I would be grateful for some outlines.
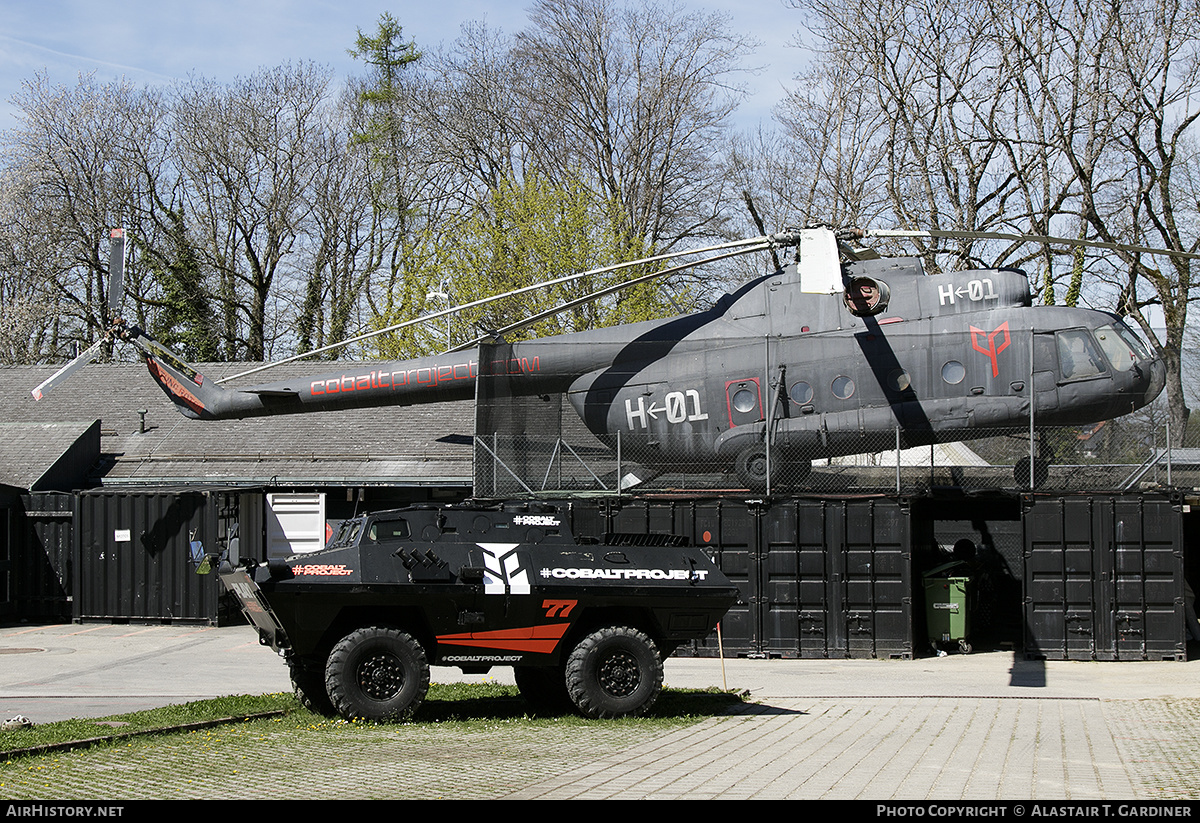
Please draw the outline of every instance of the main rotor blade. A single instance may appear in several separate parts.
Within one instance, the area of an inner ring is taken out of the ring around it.
[[[107,336],[99,340],[56,372],[50,377],[30,392],[35,400],[41,400],[46,393],[61,383],[76,371],[95,359],[108,341]]]
[[[119,311],[123,296],[123,277],[126,254],[125,234],[123,229],[112,229],[110,236],[109,277],[109,288],[107,301],[110,319],[119,315]]]
[[[710,263],[755,251],[766,251],[772,246],[767,242],[758,247],[730,252],[720,255],[654,272],[598,290],[582,297],[559,304],[553,307],[497,330],[494,335],[482,336],[453,348],[448,351],[460,351],[471,348],[492,339],[529,326],[542,320],[581,305],[584,305],[605,296],[656,278]]]
[[[791,232],[782,232],[773,235],[721,244],[704,248],[683,250],[580,272],[545,281],[453,307],[352,337],[345,340],[222,378],[213,381],[219,384],[301,360],[354,343],[392,332],[415,324],[428,322],[496,301],[590,276],[694,254],[703,254],[721,250],[748,247],[737,253],[747,253],[763,250],[773,245],[792,245],[798,242],[799,235]]]
[[[993,232],[976,232],[941,230],[928,230],[918,231],[883,229],[846,229],[848,236],[860,238],[875,237],[904,238],[989,239],[1022,242],[1030,242],[1100,248],[1112,250],[1171,256],[1187,259],[1200,259],[1200,253],[1173,250],[1064,237],[1033,235],[1024,235]]]

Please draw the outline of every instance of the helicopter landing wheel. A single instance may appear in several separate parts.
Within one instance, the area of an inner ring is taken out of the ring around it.
[[[778,470],[774,462],[768,460],[765,447],[759,443],[743,449],[737,456],[735,463],[735,471],[740,481],[752,492],[765,492],[768,487],[768,480],[773,485],[778,476]],[[768,467],[770,461],[770,474],[768,479]]]

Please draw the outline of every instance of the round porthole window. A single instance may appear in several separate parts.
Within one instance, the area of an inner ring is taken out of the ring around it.
[[[957,384],[962,382],[965,377],[965,368],[961,362],[952,360],[945,363],[942,368],[941,372],[943,380],[949,384]]]
[[[793,384],[790,389],[790,397],[796,404],[803,405],[812,401],[813,397],[813,388],[806,382],[800,381]]]
[[[755,394],[751,391],[747,389],[738,389],[732,397],[732,405],[735,411],[742,413],[747,413],[753,411],[756,407],[757,403]]]
[[[836,398],[845,400],[849,398],[854,394],[855,386],[853,379],[847,376],[839,376],[833,380],[831,387],[832,391]]]
[[[890,372],[888,380],[890,385],[893,390],[902,392],[911,389],[911,376],[905,371],[901,369],[897,369]]]

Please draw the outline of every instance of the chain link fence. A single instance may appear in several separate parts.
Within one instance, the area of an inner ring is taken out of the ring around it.
[[[1157,404],[1129,415],[1084,425],[1050,426],[1039,423],[1038,407],[1021,388],[1007,393],[1024,408],[1020,425],[977,427],[968,403],[935,420],[899,412],[915,382],[898,365],[883,369],[854,405],[839,381],[835,359],[800,380],[760,352],[758,369],[746,368],[748,352],[729,349],[690,357],[701,366],[693,376],[678,368],[654,385],[614,381],[615,390],[597,386],[601,380],[565,385],[556,393],[531,394],[525,381],[535,367],[545,373],[551,357],[510,359],[511,350],[499,345],[481,353],[474,455],[476,495],[509,497],[660,492],[726,492],[818,494],[890,493],[908,495],[948,488],[966,490],[1111,491],[1200,487],[1200,450],[1173,448],[1164,412]],[[709,382],[702,393],[706,372],[737,374],[746,371],[744,378]],[[827,388],[833,400],[824,403],[810,391],[816,384]],[[995,395],[984,376],[978,379],[980,395]],[[598,407],[607,417],[584,421]]]

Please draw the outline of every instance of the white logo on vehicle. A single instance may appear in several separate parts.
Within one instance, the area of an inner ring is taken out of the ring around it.
[[[542,515],[515,515],[513,521],[515,525],[544,526],[558,526],[562,522],[557,518],[552,516]]]
[[[520,544],[476,543],[484,552],[484,594],[530,594],[531,588],[527,570],[522,568],[515,550]]]
[[[696,569],[594,568],[543,568],[540,574],[543,578],[597,580],[656,580],[679,581],[704,581],[708,571]]]

